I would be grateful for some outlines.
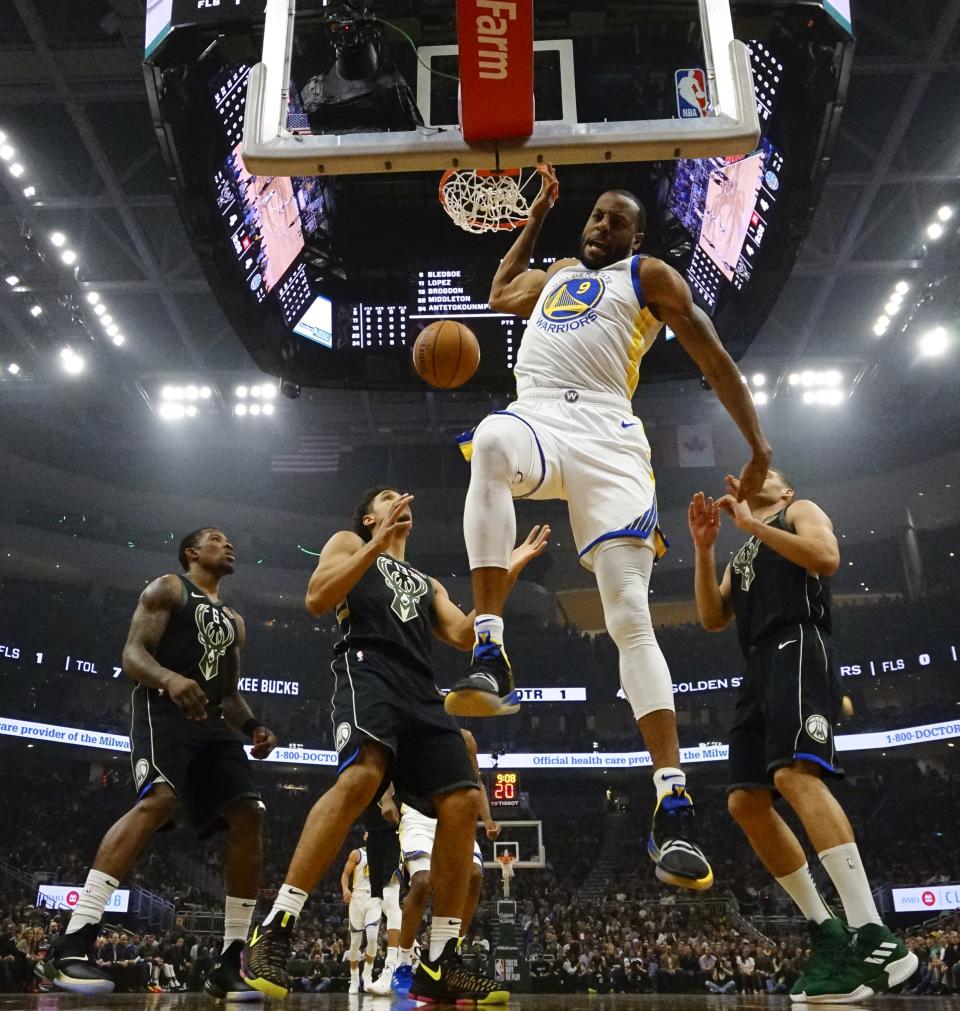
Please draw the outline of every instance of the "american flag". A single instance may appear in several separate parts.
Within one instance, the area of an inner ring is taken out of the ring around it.
[[[333,473],[339,469],[340,443],[340,435],[304,435],[299,438],[296,451],[284,453],[275,453],[271,456],[270,469],[271,473],[298,474],[310,474]]]

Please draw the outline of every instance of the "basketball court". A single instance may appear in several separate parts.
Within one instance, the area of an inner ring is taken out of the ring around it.
[[[744,1009],[806,1007],[810,1005],[793,1005],[786,996],[743,996],[734,994],[717,997],[693,995],[542,995],[522,994],[513,998],[507,1006],[525,1011],[624,1011],[628,1008],[640,1011],[716,1011],[721,1008],[733,1011]],[[35,1009],[42,1011],[127,1011],[131,1009],[181,1009],[185,1011],[199,1011],[217,1006],[238,1006],[215,1002],[201,994],[139,995],[113,995],[94,999],[58,993],[37,995],[0,995],[0,1009]],[[263,1006],[330,1011],[412,1011],[416,1008],[439,1006],[392,998],[337,995],[291,994],[282,1003],[268,1002]],[[908,1006],[919,1011],[956,1011],[960,1006],[960,999],[944,997],[910,997]],[[847,1004],[842,1007],[854,1009],[867,1007],[880,1011],[903,1006],[903,1000],[896,995],[871,999],[868,1004]],[[258,1007],[263,1005],[248,1004],[241,1006]],[[818,1005],[838,1008],[842,1005]]]

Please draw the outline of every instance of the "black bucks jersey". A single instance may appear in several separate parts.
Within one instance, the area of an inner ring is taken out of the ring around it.
[[[182,574],[183,603],[180,608],[173,612],[155,653],[155,659],[162,666],[198,682],[211,704],[219,705],[224,693],[224,686],[227,681],[228,667],[232,662],[229,652],[237,639],[237,621],[231,609],[222,602],[216,603]],[[151,696],[159,696],[160,692],[151,688]]]
[[[829,635],[831,628],[829,579],[813,575],[764,544],[755,537],[751,537],[734,556],[731,565],[732,600],[740,642],[745,654],[755,644],[786,626],[813,624]],[[788,506],[766,522],[770,525],[793,533],[787,521]]]
[[[405,562],[383,552],[366,571],[338,608],[337,619],[342,636],[336,647],[338,653],[354,650],[369,650],[382,655],[403,666],[422,673],[432,679],[431,661],[432,641],[431,611],[434,594],[433,586],[429,578]]]

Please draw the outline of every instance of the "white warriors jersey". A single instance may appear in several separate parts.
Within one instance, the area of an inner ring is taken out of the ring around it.
[[[578,263],[560,270],[549,279],[530,318],[521,343],[515,367],[518,393],[530,388],[567,388],[605,393],[630,400],[638,383],[640,360],[653,343],[663,324],[655,318],[644,300],[639,275],[641,255],[632,256],[595,271]]]
[[[351,892],[355,895],[359,894],[361,895],[365,894],[369,895],[371,890],[369,877],[370,873],[367,857],[367,852],[365,847],[359,847],[360,859],[354,870]]]

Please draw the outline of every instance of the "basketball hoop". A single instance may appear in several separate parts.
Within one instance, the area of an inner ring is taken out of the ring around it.
[[[521,168],[496,171],[483,169],[446,170],[439,183],[439,201],[453,221],[462,229],[475,234],[516,229],[524,226],[528,221],[529,202],[523,191],[532,179],[541,179],[537,169],[529,170],[524,180]]]

